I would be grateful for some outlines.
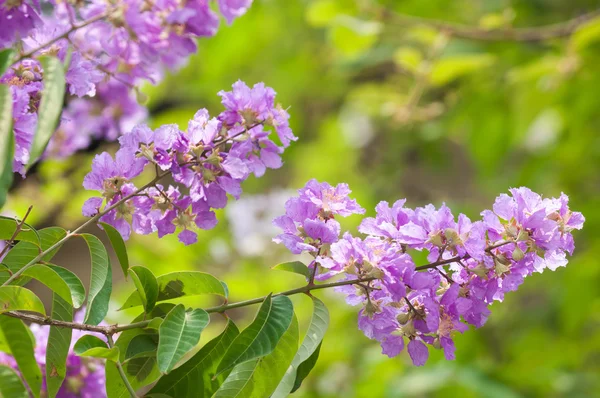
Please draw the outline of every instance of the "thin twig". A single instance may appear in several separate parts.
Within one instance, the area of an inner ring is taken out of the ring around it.
[[[471,258],[470,254],[467,254],[463,256],[456,256],[449,259],[438,261],[428,264],[416,267],[415,270],[423,270],[433,268],[435,268],[439,266],[457,262]],[[488,247],[484,250],[488,253],[492,255],[491,251],[494,249],[514,242],[510,241],[506,241]]]

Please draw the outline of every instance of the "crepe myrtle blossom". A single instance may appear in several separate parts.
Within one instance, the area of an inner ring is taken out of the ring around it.
[[[468,325],[482,327],[490,314],[489,306],[495,301],[502,301],[505,293],[516,290],[528,275],[548,269],[554,270],[567,264],[566,254],[572,255],[574,248],[572,231],[583,227],[583,214],[569,210],[567,197],[564,193],[558,198],[543,198],[526,187],[515,188],[497,198],[491,210],[483,210],[481,220],[472,221],[463,214],[455,217],[447,206],[436,207],[429,205],[412,209],[405,207],[406,200],[402,199],[391,205],[381,201],[376,208],[376,216],[364,218],[358,229],[365,237],[356,237],[347,232],[338,241],[339,229],[335,216],[363,212],[357,203],[348,198],[349,190],[344,184],[336,188],[311,180],[299,192],[300,196],[287,200],[285,215],[275,219],[274,224],[284,230],[273,241],[284,244],[292,253],[313,252],[317,266],[317,279],[326,280],[339,274],[343,280],[356,280],[356,283],[336,287],[346,298],[348,304],[361,306],[358,317],[358,326],[367,337],[380,342],[383,353],[391,357],[398,355],[405,347],[414,364],[420,366],[427,361],[430,347],[443,350],[446,360],[455,359],[454,333],[467,331]],[[429,263],[417,266],[410,255],[415,251],[427,251]],[[311,224],[316,222],[321,226],[316,234]]]
[[[106,397],[105,388],[105,368],[103,359],[88,357],[82,357],[78,356],[74,353],[73,348],[78,339],[85,334],[91,334],[106,342],[106,337],[101,334],[73,330],[72,334],[71,343],[66,362],[66,377],[56,396],[58,398],[98,398]],[[45,377],[46,355],[47,346],[50,330],[50,326],[41,326],[33,323],[30,328],[35,340],[34,355],[44,377],[41,394],[43,396],[47,396],[47,390]],[[18,370],[17,362],[12,355],[0,352],[0,364],[8,366]],[[74,322],[83,323],[85,310],[79,310],[74,317]]]
[[[274,225],[282,229],[283,233],[279,234],[273,241],[277,243],[283,243],[293,254],[299,254],[305,251],[312,252],[321,252],[327,250],[327,246],[338,241],[341,229],[339,222],[335,220],[335,215],[346,216],[353,214],[361,214],[366,211],[353,200],[348,197],[351,192],[347,184],[339,184],[334,187],[326,183],[320,183],[312,178],[305,187],[298,190],[299,197],[290,198],[285,205],[286,215],[275,218]]]
[[[132,233],[149,234],[156,231],[159,237],[178,231],[178,239],[186,245],[197,242],[197,229],[212,229],[218,223],[213,210],[225,207],[230,195],[238,199],[241,194],[241,183],[251,175],[262,176],[267,168],[278,168],[282,166],[281,156],[286,145],[296,138],[287,125],[288,115],[274,101],[275,91],[260,82],[251,89],[239,80],[234,84],[233,92],[220,92],[225,109],[219,116],[211,118],[206,108],[199,110],[189,122],[185,132],[174,124],[161,126],[154,130],[145,125],[138,125],[119,138],[120,147],[113,157],[107,151],[96,156],[92,163],[92,170],[85,176],[83,185],[86,189],[97,191],[100,195],[89,198],[83,206],[83,214],[88,217],[100,215],[100,220],[113,225],[126,240]],[[332,244],[339,234],[339,223],[334,233],[329,230],[334,220],[325,227],[316,220],[306,221],[306,230]],[[156,180],[139,190],[133,181],[147,168],[154,169]],[[172,185],[162,185],[157,181],[168,176],[174,181]],[[333,188],[323,187],[324,195],[333,197],[340,193],[326,191]],[[276,121],[283,111],[285,123]],[[280,145],[271,139],[276,134]],[[241,113],[247,117],[235,117]]]
[[[21,51],[14,56],[16,61],[0,78],[0,83],[10,86],[13,102],[13,113],[16,148],[13,168],[24,176],[32,139],[37,123],[37,114],[44,85],[44,70],[38,58],[45,55],[55,56],[65,65],[66,107],[55,135],[51,141],[45,156],[65,157],[89,145],[93,139],[114,140],[124,132],[128,131],[146,115],[146,109],[137,103],[135,97],[144,97],[137,88],[145,81],[155,84],[161,80],[166,69],[176,70],[185,64],[189,56],[197,51],[196,38],[216,35],[220,22],[219,12],[229,25],[251,7],[252,0],[215,0],[165,1],[151,2],[136,0],[73,2],[61,1],[1,0],[0,5],[0,50],[13,48]],[[282,125],[278,130],[286,147],[292,136],[287,124],[287,113],[281,109],[274,111],[265,103],[260,111],[272,113],[273,124]],[[263,85],[263,89],[273,101],[274,91]],[[253,99],[259,105],[263,100],[254,94]]]

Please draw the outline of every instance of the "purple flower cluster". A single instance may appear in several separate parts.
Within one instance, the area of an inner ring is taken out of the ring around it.
[[[219,92],[225,109],[217,118],[210,118],[208,110],[200,109],[189,123],[186,131],[181,131],[177,125],[165,125],[153,130],[144,125],[139,125],[119,138],[120,148],[113,157],[106,152],[96,156],[92,164],[92,170],[85,178],[83,184],[86,189],[99,191],[102,196],[89,198],[83,206],[83,214],[91,217],[101,212],[107,212],[99,219],[114,226],[127,240],[132,230],[139,234],[148,234],[156,231],[159,237],[179,231],[179,240],[187,245],[197,241],[196,229],[212,229],[217,222],[213,209],[224,208],[228,199],[227,194],[239,199],[241,192],[241,183],[251,174],[262,176],[267,168],[275,169],[282,166],[281,155],[290,142],[296,139],[289,126],[287,112],[275,103],[275,92],[261,82],[250,89],[245,83],[239,81],[234,84],[231,92]],[[157,179],[145,189],[137,189],[132,180],[140,174],[148,164],[156,170]],[[172,178],[174,185],[165,186],[158,184],[157,180],[168,176]],[[128,196],[132,196],[110,211],[104,210]],[[271,140],[271,129],[275,131],[281,146]]]
[[[14,169],[22,173],[29,158],[29,149],[37,121],[37,111],[43,87],[43,69],[36,58],[41,55],[54,55],[67,64],[66,75],[68,105],[48,154],[65,156],[88,145],[93,138],[114,140],[119,133],[140,122],[147,111],[135,101],[136,88],[144,81],[158,83],[165,68],[176,69],[184,64],[188,56],[196,51],[196,38],[216,35],[219,24],[219,16],[211,7],[211,0],[161,1],[131,0],[74,2],[15,0],[1,0],[0,5],[0,50],[12,47],[21,49],[21,55],[32,54],[15,65],[0,77],[0,83],[10,86],[13,98],[13,117],[15,121],[16,149]],[[228,23],[245,13],[253,0],[217,0],[218,8]]]
[[[57,394],[57,398],[99,398],[106,397],[105,388],[105,374],[104,361],[100,359],[88,357],[79,357],[73,351],[73,347],[79,338],[86,334],[91,334],[106,341],[106,339],[103,335],[95,333],[84,332],[79,330],[73,330],[71,342],[71,347],[67,359],[67,366],[66,377],[60,389]],[[44,381],[42,387],[42,396],[46,396],[45,369],[47,344],[50,330],[50,326],[41,326],[33,323],[30,328],[35,338],[35,345],[34,356],[44,375]],[[18,370],[17,364],[15,360],[11,355],[0,352],[0,364],[6,365]],[[79,311],[75,314],[74,321],[79,323],[83,322],[84,311]]]
[[[346,280],[360,280],[354,284],[337,287],[351,305],[362,305],[357,323],[368,338],[379,340],[384,354],[391,357],[399,354],[408,340],[407,350],[415,365],[423,365],[428,357],[428,346],[443,349],[446,359],[455,359],[452,335],[455,331],[463,332],[471,325],[482,327],[489,315],[489,305],[496,301],[502,301],[506,292],[515,291],[527,275],[549,269],[553,271],[567,264],[566,253],[572,254],[574,247],[571,231],[583,228],[584,218],[581,213],[569,211],[567,196],[563,194],[558,198],[545,199],[527,188],[510,189],[511,195],[502,194],[496,200],[492,209],[483,211],[481,220],[473,222],[462,213],[456,219],[445,204],[437,210],[432,204],[414,209],[404,207],[406,200],[399,200],[391,206],[385,201],[376,206],[377,215],[363,220],[358,230],[367,237],[355,237],[346,232],[340,240],[340,228],[333,216],[364,212],[356,203],[348,198],[349,189],[341,184],[336,188],[310,180],[304,189],[299,190],[300,196],[289,200],[286,205],[286,215],[276,218],[273,223],[283,229],[283,233],[275,238],[275,242],[284,244],[293,253],[310,252],[314,257],[318,272],[316,278],[322,280],[341,273]],[[412,251],[427,251],[429,264],[417,267],[410,255]]]

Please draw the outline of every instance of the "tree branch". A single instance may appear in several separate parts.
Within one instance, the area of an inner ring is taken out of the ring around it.
[[[447,33],[452,36],[461,38],[484,41],[506,41],[529,42],[538,42],[558,38],[567,37],[574,33],[581,25],[599,16],[600,16],[600,10],[595,10],[563,22],[535,27],[511,28],[487,29],[420,17],[397,13],[385,9],[381,11],[383,21],[399,25],[426,25]]]
[[[45,325],[50,325],[58,327],[74,329],[103,334],[107,336],[111,336],[122,331],[147,327],[151,320],[147,320],[125,325],[116,325],[101,326],[91,325],[73,322],[67,322],[53,319],[49,317],[16,311],[11,311],[0,314],[16,318],[38,324]],[[275,294],[274,296],[289,296],[302,293],[307,293],[313,290],[323,289],[340,286],[357,284],[374,280],[376,278],[366,278],[362,279],[357,279],[327,283],[318,285],[308,285]],[[209,313],[222,313],[227,310],[262,303],[268,296],[263,296],[258,298],[204,309]]]

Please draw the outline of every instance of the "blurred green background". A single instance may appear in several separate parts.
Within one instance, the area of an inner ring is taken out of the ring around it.
[[[593,20],[571,35],[547,41],[520,42],[461,39],[424,25],[410,23],[383,10],[458,23],[485,29],[537,26],[564,21],[600,7],[597,1],[575,0],[456,0],[402,1],[344,0],[287,1],[257,0],[249,12],[230,26],[223,26],[215,38],[200,40],[199,52],[184,69],[167,77],[159,86],[144,88],[150,99],[151,126],[178,122],[183,129],[197,108],[206,107],[215,115],[221,108],[216,93],[240,78],[250,84],[263,81],[278,92],[278,101],[288,108],[298,141],[284,154],[284,167],[245,182],[243,199],[218,214],[220,222],[215,230],[201,233],[199,243],[185,248],[175,238],[135,237],[128,242],[132,264],[145,265],[160,274],[177,270],[204,270],[228,282],[232,302],[300,286],[302,278],[268,268],[292,257],[269,240],[275,235],[269,220],[282,211],[284,198],[312,177],[333,183],[348,182],[369,216],[378,201],[408,197],[408,206],[447,203],[455,213],[464,212],[473,219],[507,188],[525,185],[547,196],[569,194],[572,209],[583,212],[587,220],[584,230],[575,234],[577,251],[566,269],[530,276],[520,290],[494,306],[486,327],[456,336],[457,361],[447,362],[435,351],[425,367],[414,368],[405,352],[394,360],[381,355],[378,344],[365,338],[356,325],[357,309],[348,307],[334,292],[318,292],[331,309],[332,321],[316,367],[295,396],[305,397],[600,397],[600,268],[594,248],[600,247],[600,20]],[[89,195],[80,185],[90,166],[92,151],[62,162],[47,161],[14,191],[7,208],[21,215],[30,203],[35,204],[31,221],[38,226],[59,225],[70,229],[81,223],[80,206]],[[70,242],[55,260],[86,278],[90,262],[83,242]],[[115,260],[114,309],[133,289],[132,283],[120,279]],[[294,298],[301,324],[310,320],[310,302],[303,297]],[[254,309],[233,311],[231,315],[243,325],[252,319]],[[136,313],[110,312],[110,321],[129,321]],[[218,317],[201,341],[220,333]],[[353,216],[343,222],[353,232],[361,219]],[[114,148],[105,143],[97,151]]]

